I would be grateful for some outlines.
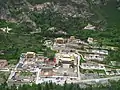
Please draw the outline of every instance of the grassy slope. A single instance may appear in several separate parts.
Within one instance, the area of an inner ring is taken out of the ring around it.
[[[108,23],[106,24],[105,24],[107,28],[103,29],[105,30],[103,31],[102,32],[98,30],[97,32],[90,33],[91,36],[99,39],[100,38],[102,39],[103,43],[104,44],[108,45],[119,46],[120,42],[120,29],[119,31],[120,27],[119,23],[120,21],[120,11],[118,10],[117,9],[117,5],[116,0],[110,0],[107,5],[102,6],[94,5],[90,2],[90,0],[87,1],[90,3],[91,7],[94,12],[95,13],[96,13],[99,19],[104,21]]]
[[[103,14],[105,18],[106,19],[108,24],[107,25],[108,28],[105,33],[107,33],[112,37],[108,37],[111,38],[112,42],[119,42],[115,44],[117,44],[120,43],[120,24],[119,26],[120,20],[120,11],[118,10],[117,9],[116,5],[117,7],[117,2],[116,4],[115,0],[110,0],[110,2],[108,3],[109,4],[104,7],[103,6],[101,10],[103,11]]]
[[[102,7],[102,9],[104,13],[105,16],[104,16],[106,19],[108,23],[108,26],[111,27],[111,26],[114,27],[114,26],[118,28],[119,29],[120,28],[119,24],[120,20],[119,22],[120,18],[120,11],[118,10],[117,9],[117,2],[114,0],[110,0],[110,2],[108,3],[109,4],[104,7]]]

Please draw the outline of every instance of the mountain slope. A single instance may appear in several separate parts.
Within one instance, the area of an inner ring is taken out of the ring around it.
[[[90,0],[58,0],[60,1],[52,0],[34,0],[36,1],[32,0],[5,0],[3,1],[1,0],[0,7],[1,7],[0,10],[0,18],[3,19],[10,21],[22,23],[27,23],[31,24],[28,26],[32,26],[31,25],[36,28],[36,22],[30,19],[29,15],[37,11],[37,13],[38,13],[45,8],[54,10],[49,12],[54,14],[53,11],[57,13],[60,13],[63,17],[67,18],[65,17],[78,17],[82,19],[82,21],[87,21],[87,22],[89,21],[94,23],[96,22],[100,22],[102,18],[101,17],[102,15],[95,10],[94,11],[94,7],[92,8],[93,5],[91,4],[95,3],[95,1],[93,2]],[[48,2],[50,3],[45,3]],[[99,3],[101,4],[100,1]]]
[[[76,36],[78,38],[85,40],[87,40],[88,37],[92,37],[98,40],[101,44],[102,45],[111,46],[115,46],[119,47],[120,41],[120,28],[119,24],[120,16],[119,4],[120,3],[115,0],[4,0],[0,0],[0,28],[4,28],[8,26],[9,27],[13,29],[8,33],[4,32],[0,29],[0,51],[4,51],[7,53],[1,56],[5,58],[7,57],[9,59],[19,57],[18,55],[22,52],[31,51],[42,51],[46,50],[44,46],[42,45],[44,41],[44,40],[49,39],[53,40],[56,37],[68,37],[72,35]],[[95,30],[86,30],[82,29],[89,23],[96,27]],[[112,52],[110,57],[112,61],[112,57],[116,58],[116,60],[119,60],[115,57],[119,57],[120,54],[114,54]],[[120,53],[120,52],[114,52],[116,53]]]

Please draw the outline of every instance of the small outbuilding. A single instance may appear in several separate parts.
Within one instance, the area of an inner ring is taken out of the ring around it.
[[[8,66],[8,64],[7,60],[4,60],[0,59],[0,68],[6,68],[4,67]]]

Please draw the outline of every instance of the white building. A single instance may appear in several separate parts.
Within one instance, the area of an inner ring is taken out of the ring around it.
[[[91,53],[100,54],[108,55],[108,51],[106,50],[91,50]]]
[[[85,27],[83,28],[86,30],[94,30],[96,27],[88,23],[89,24]]]
[[[89,44],[93,44],[94,40],[94,39],[89,37],[87,40],[87,41]]]
[[[7,27],[5,28],[0,28],[0,30],[2,30],[4,32],[9,33],[10,30],[11,32],[12,28]]]
[[[83,63],[79,66],[83,69],[87,69],[91,70],[89,69],[94,70],[104,70],[105,68],[103,64],[99,64],[89,63]]]
[[[97,54],[87,54],[83,56],[85,57],[84,58],[87,60],[92,60],[103,61],[105,57],[105,56]]]
[[[71,63],[73,61],[76,66],[77,63],[76,56],[77,58],[76,54],[71,53],[65,54],[66,53],[62,54],[61,53],[59,60],[64,63],[64,62],[68,63],[66,62],[70,63],[69,62]]]
[[[35,58],[36,57],[36,53],[34,52],[27,52],[25,55],[27,60],[27,58]]]
[[[51,47],[53,44],[54,43],[50,40],[46,40],[44,43],[44,45],[48,46],[46,47]]]

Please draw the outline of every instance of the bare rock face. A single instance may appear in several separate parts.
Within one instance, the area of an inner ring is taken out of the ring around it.
[[[36,25],[35,21],[31,20],[30,15],[31,12],[38,12],[38,13],[42,11],[40,10],[48,9],[50,8],[56,12],[61,13],[62,16],[67,18],[68,17],[77,17],[87,20],[91,20],[91,17],[95,17],[96,14],[95,14],[93,9],[91,9],[91,3],[94,4],[98,4],[96,5],[102,4],[106,4],[108,0],[54,0],[50,2],[45,2],[41,4],[38,4],[32,5],[26,0],[0,0],[0,19],[4,19],[9,21],[21,23],[27,23],[27,24],[29,23],[30,28],[32,27],[36,28],[37,25]],[[118,2],[120,1],[118,0],[117,0]]]
[[[68,16],[76,17],[87,18],[92,16],[90,15],[93,15],[90,10],[89,3],[85,0],[66,0],[65,2],[65,0],[61,2],[60,1],[55,4],[54,3],[54,7],[55,11],[57,11],[62,14],[62,15],[67,17]]]
[[[55,5],[55,10],[64,15],[65,16],[73,16],[74,14],[78,14],[77,9],[77,8],[70,5],[67,5],[63,6],[59,4]]]
[[[99,4],[106,5],[109,0],[92,0],[93,3],[99,5]]]
[[[89,5],[87,1],[85,0],[70,0],[73,2],[77,4],[81,4],[87,6],[88,8]]]
[[[10,13],[6,4],[7,0],[2,1],[4,0],[0,0],[0,19],[9,19],[9,17]]]
[[[28,11],[29,12],[31,7],[33,7],[25,0],[0,0],[0,19],[2,19],[13,22],[24,23],[29,23],[30,25],[28,26],[32,27],[36,27],[36,26],[35,22],[30,19],[28,15]]]
[[[26,0],[0,0],[1,4],[0,2],[0,19],[10,20],[19,21],[23,21],[21,20],[25,17],[24,21],[25,20],[28,21],[32,22],[31,21],[27,14],[28,14],[29,11],[30,13],[31,8],[34,12],[34,7],[39,6],[40,8],[39,12],[42,8],[41,9],[41,5],[43,6],[44,4],[37,5],[33,6]],[[51,2],[50,1],[48,6],[52,5],[51,6],[50,8],[54,8],[54,10],[62,14],[62,15],[68,17],[66,16],[78,17],[87,18],[91,16],[92,15],[93,15],[90,11],[89,7],[89,3],[85,0],[60,0],[58,1],[55,2],[57,3]],[[34,25],[35,27],[35,24],[33,21]]]
[[[28,14],[29,11],[30,13],[31,8],[33,12],[34,11],[34,7],[41,8],[38,10],[40,11],[44,5],[44,4],[37,5],[33,6],[26,0],[0,0],[0,19],[10,20],[19,21],[23,21],[21,20],[25,17],[24,21],[25,20],[28,21],[32,22],[31,21],[27,14]],[[50,9],[51,8],[55,9],[53,10],[56,11],[62,14],[62,15],[67,17],[68,16],[76,17],[87,18],[92,17],[90,16],[95,15],[91,12],[89,4],[87,0],[59,0],[54,3],[54,1],[54,0],[53,1],[53,2],[49,2],[49,6],[51,5]],[[96,0],[93,0],[93,1],[97,1]],[[98,1],[99,1],[101,0],[97,0]],[[35,23],[34,24],[35,26]]]

